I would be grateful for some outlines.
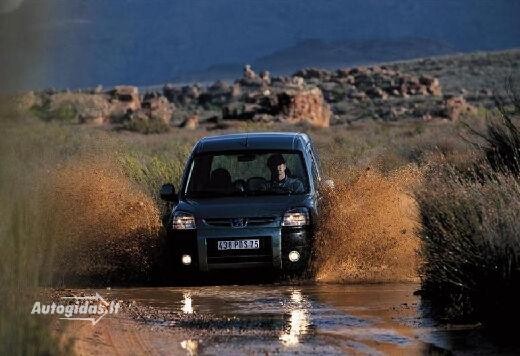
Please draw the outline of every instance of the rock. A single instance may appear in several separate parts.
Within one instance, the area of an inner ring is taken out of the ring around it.
[[[354,92],[350,95],[351,99],[362,101],[367,100],[368,98],[367,94],[364,93],[366,92]]]
[[[388,98],[388,94],[380,88],[378,87],[372,87],[374,88],[370,88],[366,91],[366,95],[371,98],[377,98],[383,100],[387,100]]]
[[[178,97],[181,93],[181,89],[177,87],[170,83],[168,83],[163,86],[163,94],[168,100],[168,101],[172,102],[176,101]]]
[[[336,71],[336,76],[340,78],[345,78],[349,76],[351,76],[350,73],[350,69],[348,68],[341,68],[337,70]]]
[[[454,96],[456,97],[447,98],[444,103],[445,107],[443,114],[447,118],[452,121],[457,121],[462,115],[475,113],[476,109],[471,105],[461,96]]]
[[[489,96],[489,97],[493,96],[493,91],[491,89],[485,88],[479,91],[480,94],[484,96]]]
[[[369,67],[368,70],[373,73],[382,73],[384,72],[383,68],[382,68],[378,66],[372,66],[374,67]]]
[[[243,73],[243,78],[246,79],[252,79],[252,80],[257,78],[257,76],[255,72],[254,72],[249,64],[247,64],[244,66]]]
[[[198,84],[194,84],[196,85],[191,85],[183,86],[182,89],[182,94],[184,98],[193,99],[198,99],[201,94],[202,91]]]
[[[139,92],[137,87],[133,86],[125,86],[116,86],[112,94],[114,99],[121,103],[121,106],[123,106],[130,110],[135,111],[139,109],[140,105]]]
[[[68,106],[72,108],[76,112],[77,118],[80,123],[85,123],[95,125],[99,125],[107,122],[112,111],[112,108],[106,96],[98,94],[72,93],[63,92],[51,96],[49,100],[49,112],[56,112],[62,108]]]
[[[426,87],[427,93],[428,93],[435,96],[441,96],[442,92],[439,80],[436,78],[422,75],[419,79],[420,84],[424,85]]]
[[[354,85],[356,80],[355,81],[355,77],[351,75],[349,75],[345,77],[345,81],[347,84]]]
[[[226,120],[250,120],[255,114],[255,112],[246,112],[246,104],[243,102],[233,102],[222,107],[222,118]],[[251,109],[251,107],[248,108]]]
[[[96,94],[101,94],[103,91],[103,87],[102,85],[98,85],[94,88],[93,93]]]
[[[160,96],[160,97],[155,96],[145,100],[142,105],[143,109],[147,111],[149,116],[152,118],[158,119],[162,121],[166,124],[169,124],[173,113],[174,109],[172,105],[165,97]]]
[[[337,87],[338,89],[338,83],[334,82],[324,82],[319,86],[321,90],[325,92],[326,91],[334,91]]]
[[[231,89],[231,97],[235,98],[240,96],[242,93],[241,88],[239,83],[234,83]]]
[[[111,107],[110,111],[112,116],[114,120],[118,120],[125,116],[127,112],[131,112],[136,111],[141,107],[141,101],[140,101],[138,88],[133,86],[116,86],[115,89],[110,92],[111,96]]]
[[[135,110],[137,111],[129,112],[125,117],[125,121],[128,123],[135,124],[133,125],[140,123],[148,123],[150,119],[150,118],[146,111],[144,110]]]
[[[356,67],[358,68],[354,68],[350,69],[349,73],[348,74],[352,75],[365,74],[365,75],[369,73],[369,72],[368,68],[364,67]]]
[[[181,124],[181,127],[191,130],[194,130],[198,128],[199,124],[199,117],[196,115],[192,115],[188,117],[187,117],[185,121]]]
[[[315,127],[329,127],[330,124],[331,112],[329,105],[324,101],[323,94],[319,88],[312,88],[314,89],[306,90],[287,91],[278,95],[278,100],[280,107],[280,111],[284,116],[284,121],[291,123],[298,123],[305,122]]]
[[[271,83],[271,79],[270,72],[266,70],[265,70],[260,73],[260,78],[265,85],[270,85]]]
[[[255,122],[270,123],[277,121],[277,117],[274,116],[269,114],[261,113],[263,114],[255,114],[251,121]]]
[[[125,115],[124,119],[123,124],[121,128],[128,130],[145,134],[154,134],[167,132],[170,130],[170,126],[160,119],[153,117],[149,117],[147,109],[140,109],[136,111],[130,111]]]
[[[408,113],[409,111],[407,108],[399,106],[400,107],[391,107],[390,110],[390,116],[392,119],[396,119]]]
[[[297,76],[293,76],[290,81],[289,85],[298,88],[303,88],[305,85],[305,81],[303,77]]]
[[[311,68],[307,68],[299,71],[293,74],[293,77],[301,77],[305,79],[317,78],[321,81],[329,80],[331,77],[332,73],[330,71],[323,69]]]
[[[220,93],[229,91],[230,89],[230,88],[229,84],[222,80],[218,80],[209,87],[208,90],[211,92],[216,92]]]

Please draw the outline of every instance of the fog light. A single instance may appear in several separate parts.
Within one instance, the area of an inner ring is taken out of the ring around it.
[[[289,260],[292,262],[297,262],[300,258],[300,256],[299,252],[295,251],[291,251],[288,255]]]
[[[186,265],[190,265],[192,261],[191,256],[186,254],[184,256],[183,254],[181,259],[183,264]]]

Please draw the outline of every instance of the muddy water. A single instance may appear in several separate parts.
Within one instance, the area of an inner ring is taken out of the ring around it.
[[[387,353],[408,353],[415,354],[457,351],[472,353],[476,351],[498,351],[493,344],[486,342],[473,326],[460,326],[456,328],[436,327],[432,321],[422,315],[419,297],[412,295],[419,285],[413,284],[334,285],[318,284],[301,286],[273,285],[247,286],[220,286],[116,289],[98,291],[106,298],[122,300],[126,302],[123,313],[99,323],[107,323],[112,343],[129,344],[128,339],[140,340],[139,344],[145,344],[147,352],[156,353],[216,354],[271,353],[337,354],[354,353],[370,354]],[[129,323],[138,326],[137,336],[128,337]]]

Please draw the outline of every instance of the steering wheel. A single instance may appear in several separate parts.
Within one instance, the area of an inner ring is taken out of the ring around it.
[[[261,177],[252,177],[247,180],[247,190],[250,191],[266,191],[269,189],[269,185],[267,180],[265,178]]]

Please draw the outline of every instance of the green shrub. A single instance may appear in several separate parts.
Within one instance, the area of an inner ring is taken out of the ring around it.
[[[156,134],[168,132],[170,130],[170,126],[166,123],[160,119],[155,117],[150,117],[143,115],[136,115],[132,114],[130,118],[125,122],[123,124],[121,128],[125,130],[136,132],[144,134]]]
[[[180,180],[184,167],[184,160],[175,158],[165,154],[155,155],[148,155],[141,153],[123,153],[119,155],[118,160],[127,176],[140,185],[144,191],[158,200],[158,193],[161,185],[168,182],[172,183],[178,188]]]
[[[49,102],[45,102],[42,106],[33,106],[30,111],[33,114],[44,121],[55,121],[67,123],[78,123],[78,113],[76,109],[72,104],[68,103],[64,103],[56,108],[52,110]]]

